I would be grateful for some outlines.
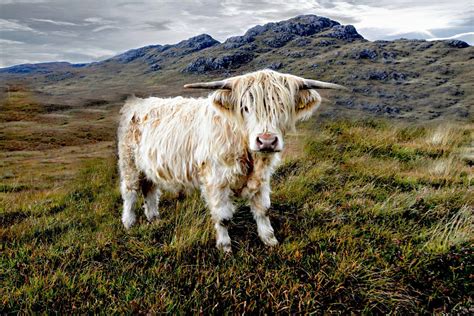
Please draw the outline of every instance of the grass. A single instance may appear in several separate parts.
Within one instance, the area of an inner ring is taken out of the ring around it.
[[[121,199],[118,191],[116,163],[111,153],[72,160],[69,167],[80,171],[58,185],[54,176],[33,182],[13,171],[0,179],[0,236],[1,240],[0,281],[1,313],[33,312],[64,313],[214,313],[298,313],[302,312],[371,313],[466,313],[472,308],[473,242],[474,223],[472,213],[474,204],[472,166],[461,157],[472,138],[472,125],[436,127],[396,125],[378,121],[328,122],[316,128],[311,120],[303,126],[305,133],[291,150],[274,176],[271,217],[280,245],[274,249],[265,248],[257,238],[255,225],[247,207],[241,202],[229,228],[235,254],[227,258],[214,247],[214,234],[208,212],[198,193],[185,197],[165,196],[161,204],[161,220],[148,225],[142,216],[138,225],[126,233],[120,222]],[[30,177],[42,179],[31,165]]]

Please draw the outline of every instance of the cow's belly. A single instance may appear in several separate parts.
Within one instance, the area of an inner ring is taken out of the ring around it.
[[[199,176],[197,168],[193,166],[186,166],[184,162],[178,169],[176,165],[162,164],[157,164],[149,161],[141,165],[140,169],[149,181],[150,180],[158,186],[162,191],[177,192],[184,191],[182,190],[188,191],[199,187]]]
[[[234,164],[213,165],[209,162],[203,162],[199,163],[182,160],[178,162],[168,163],[161,161],[143,160],[138,163],[139,170],[146,176],[146,178],[154,183],[163,191],[173,192],[190,191],[199,187],[207,182],[217,183],[223,186],[227,186],[238,195],[246,185],[249,177],[248,172],[248,166],[238,162]]]

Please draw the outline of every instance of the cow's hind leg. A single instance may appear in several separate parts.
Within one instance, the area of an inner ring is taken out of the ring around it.
[[[133,209],[137,198],[138,184],[138,180],[136,185],[132,183],[127,183],[127,181],[121,180],[121,193],[123,201],[122,223],[126,229],[128,229],[135,224],[136,220],[136,215]]]
[[[203,189],[203,193],[205,196],[208,206],[209,207],[216,231],[216,247],[226,252],[231,252],[231,241],[226,224],[232,217],[236,207],[232,204],[230,196],[232,191],[229,188],[216,185],[205,184]]]
[[[268,246],[274,246],[278,244],[278,242],[274,235],[274,231],[271,225],[270,220],[266,213],[270,205],[270,188],[268,184],[264,184],[256,194],[250,198],[250,208],[257,225],[258,234],[263,243]]]
[[[146,180],[142,180],[141,186],[145,201],[144,204],[144,212],[148,221],[151,222],[155,219],[159,217],[158,205],[160,196],[161,196],[161,192],[155,184],[150,181],[145,179]]]
[[[137,193],[140,188],[139,186],[140,184],[140,174],[134,165],[133,160],[131,156],[124,146],[119,145],[119,156],[120,186],[121,193],[123,201],[122,223],[127,230],[136,222],[136,215],[133,209],[137,198]]]

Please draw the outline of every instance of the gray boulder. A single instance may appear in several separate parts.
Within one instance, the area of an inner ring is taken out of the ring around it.
[[[350,25],[337,25],[333,27],[329,33],[323,35],[327,37],[335,38],[348,41],[353,41],[359,39],[363,39],[363,38],[356,30],[354,26]]]
[[[251,61],[254,57],[254,55],[248,52],[242,51],[238,51],[231,54],[222,55],[217,57],[199,57],[195,60],[188,64],[181,72],[190,73],[202,74],[208,71],[228,69],[236,68]]]
[[[463,41],[459,40],[450,40],[446,41],[446,44],[451,47],[458,48],[464,48],[469,47],[469,44]]]

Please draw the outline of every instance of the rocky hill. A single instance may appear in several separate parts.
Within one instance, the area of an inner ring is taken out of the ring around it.
[[[28,87],[39,101],[47,105],[81,106],[95,104],[117,103],[129,94],[165,96],[206,93],[182,90],[182,85],[189,82],[222,78],[264,68],[268,68],[309,78],[334,82],[345,85],[352,89],[352,93],[324,94],[329,100],[322,109],[321,115],[330,117],[379,116],[422,121],[436,119],[471,120],[474,101],[474,48],[464,42],[456,40],[426,42],[422,40],[366,41],[351,24],[345,26],[330,19],[313,15],[306,15],[279,22],[255,26],[241,36],[232,37],[221,43],[205,33],[173,45],[153,45],[131,50],[103,61],[86,64],[73,64],[61,62],[21,65],[0,69],[0,78],[3,98],[12,86],[19,85]]]

